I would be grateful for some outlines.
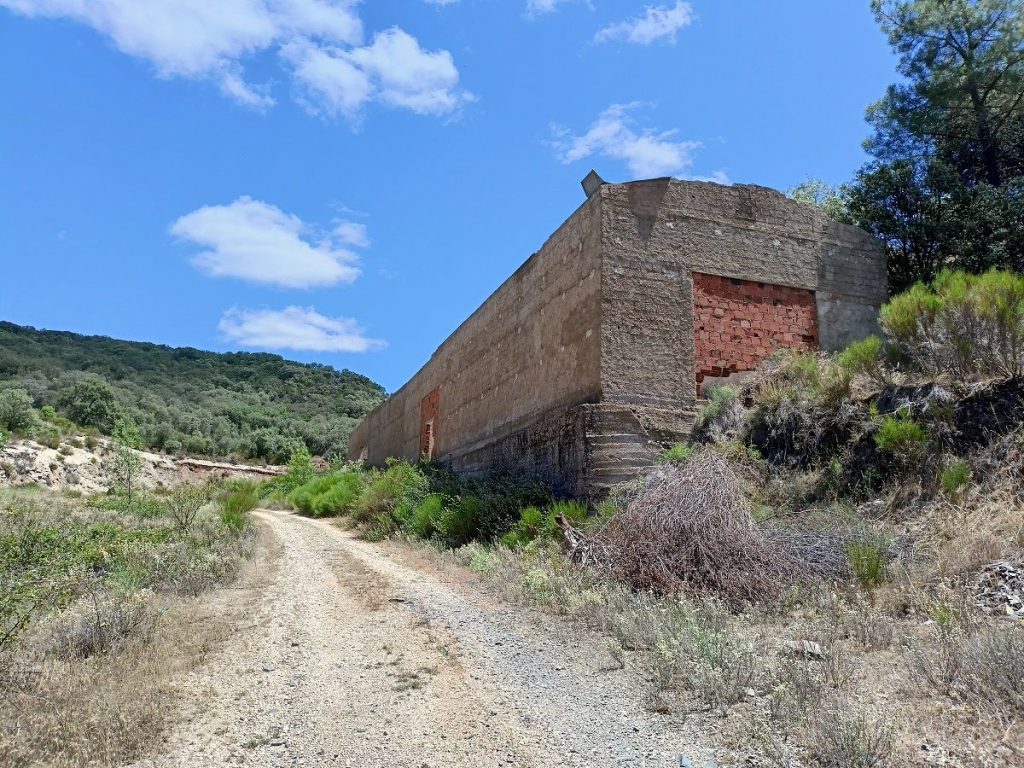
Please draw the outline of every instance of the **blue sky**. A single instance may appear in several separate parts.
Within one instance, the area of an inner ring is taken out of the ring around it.
[[[843,182],[863,163],[864,110],[894,78],[894,61],[863,0],[711,0],[636,2],[629,0],[398,0],[362,3],[328,0],[0,0],[0,241],[5,285],[0,286],[0,319],[33,326],[217,350],[264,350],[359,371],[394,390],[418,369],[445,337],[539,246],[584,199],[579,182],[592,166],[608,181],[663,175],[790,188],[808,177]]]

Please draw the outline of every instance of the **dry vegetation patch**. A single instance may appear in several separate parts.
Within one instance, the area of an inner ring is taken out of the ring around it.
[[[219,638],[226,619],[206,614],[204,604],[195,597],[234,579],[242,562],[254,550],[255,532],[224,492],[218,504],[202,503],[194,513],[183,514],[181,503],[169,504],[152,497],[129,507],[103,499],[94,507],[81,500],[38,491],[6,491],[0,497],[0,762],[6,766],[112,766],[142,757],[154,748],[174,709],[173,677],[200,659]]]

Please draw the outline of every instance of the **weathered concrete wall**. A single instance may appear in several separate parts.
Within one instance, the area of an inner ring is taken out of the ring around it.
[[[497,455],[496,441],[522,433],[539,422],[557,420],[572,407],[600,399],[600,198],[592,198],[573,214],[545,244],[443,343],[424,367],[406,385],[378,407],[357,428],[350,439],[349,454],[379,464],[391,456],[417,459],[421,453],[424,422],[433,417],[433,435],[436,457],[467,471],[484,467]],[[429,417],[421,401],[436,389],[436,400],[428,401]],[[571,474],[577,469],[559,470]]]
[[[821,211],[765,188],[658,179],[619,185],[602,184],[542,247],[452,334],[414,378],[366,418],[350,439],[349,455],[379,465],[392,456],[414,459],[432,447],[437,458],[467,472],[502,466],[544,476],[567,492],[585,496],[636,474],[658,454],[660,444],[685,437],[694,420],[698,375],[714,365],[740,370],[764,357],[766,342],[804,349],[818,340],[824,349],[835,349],[874,330],[877,310],[886,295],[884,258],[876,242],[858,229],[830,222]],[[704,287],[737,279],[758,301],[779,299],[784,309],[754,312],[739,293],[714,341],[695,349],[700,329],[697,314],[711,299],[695,297],[694,277]],[[770,326],[764,335],[748,333],[755,319]]]
[[[657,179],[621,185],[603,185],[598,193],[603,199],[603,268],[602,377],[604,401],[667,408],[691,408],[695,399],[696,365],[693,273],[700,273],[815,292],[819,338],[822,349],[834,350],[875,330],[877,311],[886,296],[885,261],[878,243],[859,229],[830,221],[818,208],[788,199],[779,192],[761,187]]]

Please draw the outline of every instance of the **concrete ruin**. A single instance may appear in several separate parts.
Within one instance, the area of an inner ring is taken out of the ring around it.
[[[587,201],[437,349],[429,361],[410,381],[367,416],[350,437],[349,457],[380,466],[390,457],[432,457],[466,473],[498,468],[543,476],[564,493],[589,498],[651,466],[665,445],[686,438],[694,424],[702,385],[752,369],[779,348],[837,350],[875,330],[878,309],[886,297],[885,258],[879,243],[859,229],[832,221],[818,209],[763,187],[658,179],[609,185],[593,174],[586,179]]]

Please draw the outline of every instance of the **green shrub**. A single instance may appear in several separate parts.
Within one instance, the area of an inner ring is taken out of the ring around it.
[[[219,500],[222,521],[227,527],[236,532],[240,532],[246,529],[250,523],[249,513],[259,505],[259,482],[248,480],[236,480],[227,482]]]
[[[31,398],[25,389],[7,389],[0,391],[0,426],[4,427],[12,432],[19,433],[28,433],[36,423],[36,417]]]
[[[1024,278],[1011,272],[993,269],[981,275],[946,270],[940,273],[930,285],[919,283],[882,306],[879,324],[913,366],[930,373],[950,373],[961,376],[985,376],[993,373],[1018,377],[1024,370]]]
[[[559,529],[555,521],[560,515],[568,524],[578,526],[584,524],[588,517],[588,509],[585,503],[574,501],[560,501],[552,502],[547,511],[545,525],[545,533],[550,536],[554,535]]]
[[[386,526],[394,528],[404,528],[412,516],[414,511],[429,491],[427,478],[419,467],[404,461],[392,460],[384,472],[373,475],[353,505],[353,517],[360,522],[373,522],[377,527]]]
[[[436,533],[441,520],[445,512],[445,498],[440,494],[433,493],[426,496],[414,509],[406,525],[407,532],[424,539],[429,539]]]
[[[314,514],[314,500],[332,489],[342,479],[338,473],[327,473],[322,475],[316,476],[294,489],[288,496],[288,501],[300,511],[307,514]]]
[[[721,422],[728,423],[739,394],[736,388],[728,385],[718,384],[710,387],[707,391],[707,402],[702,408],[697,421],[697,429],[705,431],[712,429]]]
[[[960,459],[955,459],[948,464],[943,470],[940,476],[940,483],[943,490],[946,495],[952,498],[957,497],[970,482],[971,478],[971,469],[969,463]]]
[[[362,477],[354,472],[347,472],[339,475],[334,483],[325,491],[313,497],[311,504],[311,512],[318,517],[345,515],[351,512],[364,487]]]
[[[516,549],[525,545],[536,539],[544,533],[546,525],[545,515],[540,509],[534,506],[530,506],[521,510],[519,520],[514,528],[500,538],[500,542],[509,549]]]
[[[683,443],[676,443],[664,451],[659,458],[659,463],[677,465],[683,464],[693,456],[696,450],[695,446]]]
[[[485,502],[478,497],[467,494],[452,500],[452,503],[445,507],[437,526],[438,533],[443,537],[448,545],[452,547],[462,546],[479,537],[480,529],[480,521],[484,514]]]
[[[560,516],[571,525],[580,526],[586,523],[588,516],[588,508],[584,503],[573,501],[554,501],[543,511],[534,506],[526,507],[521,511],[519,520],[514,528],[502,536],[500,540],[503,545],[511,549],[522,547],[539,538],[551,538],[557,535],[560,529],[555,520]]]
[[[447,480],[445,487],[431,487],[434,491],[446,493],[450,497],[471,496],[480,501],[476,511],[476,523],[478,530],[475,537],[488,542],[496,540],[516,525],[522,509],[531,506],[546,508],[552,500],[552,494],[549,486],[541,480],[502,472],[495,472],[484,475],[458,478],[454,487]]]
[[[909,463],[913,463],[920,458],[928,439],[927,433],[923,426],[906,415],[886,416],[872,438],[880,451],[888,453]]]
[[[852,343],[848,346],[838,355],[837,360],[838,365],[853,374],[863,374],[873,381],[880,384],[886,384],[886,378],[883,366],[884,348],[884,343],[881,338],[875,335],[871,335],[864,339]]]

